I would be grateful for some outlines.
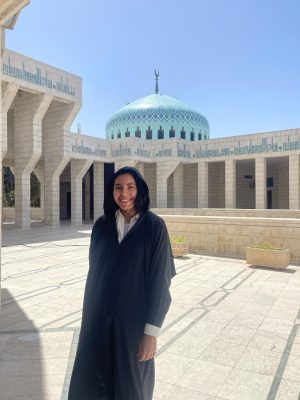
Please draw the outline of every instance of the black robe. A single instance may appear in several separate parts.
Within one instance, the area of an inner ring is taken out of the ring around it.
[[[139,363],[137,357],[138,349],[146,323],[161,327],[171,302],[171,298],[169,290],[171,279],[175,274],[175,268],[167,230],[163,219],[149,211],[142,215],[119,244],[115,218],[111,220],[102,215],[94,225],[91,238],[90,253],[90,266],[85,291],[81,330],[69,391],[69,400],[151,400],[154,384],[154,359]]]

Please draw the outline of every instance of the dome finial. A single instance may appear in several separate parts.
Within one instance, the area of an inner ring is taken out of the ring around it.
[[[159,70],[155,69],[154,73],[155,71],[156,83],[155,90],[155,94],[158,94],[159,92],[158,84],[159,74]]]

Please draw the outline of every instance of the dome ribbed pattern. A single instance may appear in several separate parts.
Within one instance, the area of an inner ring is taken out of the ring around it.
[[[106,135],[108,139],[112,139],[130,137],[140,137],[144,139],[158,139],[174,137],[181,138],[185,138],[189,140],[199,140],[209,138],[209,125],[207,120],[203,115],[187,106],[186,104],[174,98],[164,95],[158,94],[154,94],[137,100],[123,107],[112,116],[107,123],[106,128]]]

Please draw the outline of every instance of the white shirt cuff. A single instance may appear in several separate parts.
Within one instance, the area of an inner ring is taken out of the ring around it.
[[[160,328],[156,326],[152,325],[146,323],[145,326],[144,330],[144,334],[151,336],[158,337],[160,333]]]

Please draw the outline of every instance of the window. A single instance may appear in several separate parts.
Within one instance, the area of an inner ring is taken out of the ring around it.
[[[200,132],[198,135],[198,140],[202,140],[202,134]]]
[[[267,180],[267,187],[270,188],[268,187],[273,187],[273,177],[268,177]]]
[[[152,138],[152,129],[151,131],[150,126],[148,126],[148,128],[146,132],[146,139],[151,140]]]
[[[160,126],[160,129],[158,131],[158,139],[164,139],[164,129],[163,131],[162,126]]]
[[[114,139],[114,134],[112,134],[111,137],[111,139]]]
[[[129,132],[128,127],[125,132],[125,137],[130,137],[130,130]]]
[[[141,138],[141,131],[138,126],[137,129],[135,132],[135,137]]]
[[[183,139],[187,138],[186,137],[186,133],[184,129],[183,130],[183,126],[182,129],[180,133],[180,137]]]
[[[119,132],[118,131],[117,136],[118,139],[121,138],[121,133]]]
[[[173,129],[173,125],[169,131],[169,138],[175,137],[175,130]]]
[[[190,140],[193,141],[195,140],[195,133],[192,131],[190,134]]]

